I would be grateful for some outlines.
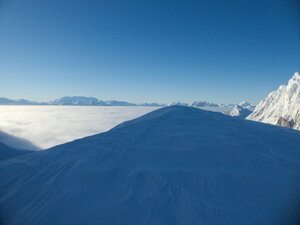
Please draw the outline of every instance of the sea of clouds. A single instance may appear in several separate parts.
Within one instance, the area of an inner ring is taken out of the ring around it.
[[[0,106],[0,132],[6,133],[7,135],[0,134],[0,141],[8,144],[14,147],[26,149],[27,148],[33,148],[23,142],[14,141],[14,138],[23,139],[27,140],[37,148],[34,149],[44,149],[80,138],[106,131],[119,124],[127,120],[133,119],[156,109],[160,107],[140,107],[136,106],[130,107],[85,106]]]

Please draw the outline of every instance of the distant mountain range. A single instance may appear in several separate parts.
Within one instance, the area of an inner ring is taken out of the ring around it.
[[[44,102],[37,102],[24,99],[19,99],[15,100],[6,98],[0,98],[0,105],[61,105],[80,106],[164,106],[164,104],[154,103],[145,103],[139,104],[131,103],[124,101],[109,100],[109,101],[100,100],[94,97],[76,96],[66,96],[52,101]]]
[[[40,103],[31,101],[24,99],[20,99],[14,100],[6,98],[0,97],[0,105],[43,105],[47,103]]]
[[[204,101],[196,101],[190,104],[189,103],[175,102],[168,104],[168,106],[178,105],[181,106],[187,106],[194,107],[202,109],[216,112],[220,112],[224,114],[236,117],[245,118],[255,109],[255,105],[248,102],[244,101],[238,104],[220,104],[212,103]]]
[[[244,118],[254,110],[255,105],[244,101],[238,104],[218,104],[205,101],[195,101],[191,103],[177,102],[172,102],[168,104],[152,103],[142,103],[140,104],[123,101],[110,100],[108,101],[100,100],[94,97],[74,96],[66,96],[52,101],[44,102],[37,102],[23,99],[14,100],[6,98],[0,98],[0,105],[54,105],[77,106],[150,106],[157,107],[177,105],[194,107],[211,111],[220,112],[228,115],[241,117]]]

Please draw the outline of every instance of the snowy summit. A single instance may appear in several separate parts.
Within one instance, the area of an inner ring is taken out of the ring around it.
[[[251,114],[246,118],[248,119],[272,124],[300,130],[300,73],[296,72],[292,78],[289,81],[287,85],[281,85],[277,90],[270,93],[267,98],[260,102],[255,109],[252,114]]]
[[[224,114],[237,117],[245,118],[250,114],[252,113],[250,112],[253,112],[248,109],[242,107],[238,105],[236,105],[231,108],[225,111]]]

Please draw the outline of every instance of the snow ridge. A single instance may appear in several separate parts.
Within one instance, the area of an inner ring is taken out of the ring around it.
[[[295,129],[300,130],[300,73],[296,72],[290,80],[289,80],[287,85],[281,85],[277,90],[272,92],[268,95],[266,99],[262,100],[256,107],[252,114],[250,114],[246,119],[258,121]]]
[[[41,224],[46,225],[61,225],[70,224],[75,225],[90,224],[130,225],[135,224],[153,225],[162,224],[180,224],[237,225],[246,224],[266,225],[297,224],[292,219],[300,214],[296,205],[299,201],[300,173],[299,132],[291,130],[227,116],[220,113],[211,112],[192,107],[172,106],[159,109],[136,119],[121,124],[107,132],[81,139],[45,150],[23,155],[0,163],[0,212],[2,224],[21,225]]]

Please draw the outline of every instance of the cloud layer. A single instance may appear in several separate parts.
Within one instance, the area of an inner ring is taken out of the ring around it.
[[[0,130],[8,134],[22,138],[27,140],[38,147],[44,149],[60,144],[80,138],[106,131],[120,123],[137,117],[154,110],[159,107],[123,107],[81,106],[0,106]]]

